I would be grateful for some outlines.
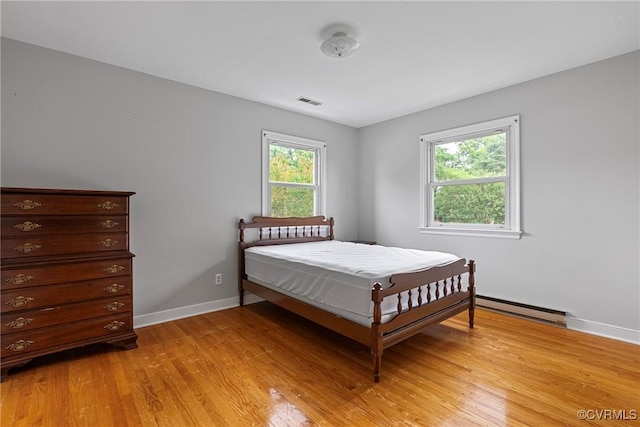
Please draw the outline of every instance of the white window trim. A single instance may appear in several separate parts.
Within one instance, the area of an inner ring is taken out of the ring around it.
[[[425,234],[456,235],[460,236],[491,237],[519,239],[522,233],[520,223],[520,115],[512,116],[457,128],[426,134],[420,136],[420,221],[419,230]],[[433,178],[430,155],[429,151],[434,143],[453,138],[500,129],[507,128],[507,183],[506,200],[508,216],[508,227],[491,225],[450,224],[436,225],[430,223],[433,216],[433,197],[430,188]]]
[[[262,215],[270,216],[271,187],[269,177],[270,155],[270,147],[271,143],[275,142],[281,145],[296,148],[316,150],[317,154],[316,159],[314,184],[295,184],[279,183],[278,186],[283,186],[302,187],[306,186],[317,189],[314,206],[315,210],[314,215],[326,215],[326,147],[326,143],[322,141],[289,135],[266,130],[262,130]]]

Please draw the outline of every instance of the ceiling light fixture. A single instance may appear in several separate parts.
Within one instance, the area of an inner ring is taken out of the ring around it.
[[[324,41],[321,46],[321,51],[328,56],[335,58],[342,58],[351,55],[359,46],[359,42],[356,40],[347,36],[345,32],[335,32],[333,36]]]

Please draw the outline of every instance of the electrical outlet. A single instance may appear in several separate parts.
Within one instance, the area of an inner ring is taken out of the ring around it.
[[[223,282],[222,275],[223,274],[219,273],[215,275],[215,285],[222,285]]]

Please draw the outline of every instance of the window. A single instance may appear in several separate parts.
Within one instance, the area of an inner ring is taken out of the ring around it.
[[[505,118],[449,130],[422,135],[420,139],[421,157],[421,217],[420,230],[425,233],[520,238],[519,153],[519,115]]]
[[[263,148],[263,178],[262,207],[263,215],[281,217],[324,215],[326,206],[325,189],[325,160],[326,144],[322,142],[263,130],[262,144]]]

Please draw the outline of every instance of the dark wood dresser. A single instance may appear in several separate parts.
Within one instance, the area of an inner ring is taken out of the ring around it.
[[[23,365],[38,356],[93,343],[104,342],[121,346],[127,349],[136,348],[137,336],[133,329],[132,300],[132,254],[129,250],[129,197],[136,193],[126,192],[7,188],[1,188],[1,348],[0,375],[3,380],[11,368]]]

